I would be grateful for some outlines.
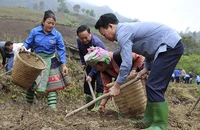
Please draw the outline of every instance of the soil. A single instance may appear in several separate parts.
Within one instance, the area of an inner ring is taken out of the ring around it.
[[[84,96],[74,101],[73,101],[66,97],[67,98],[61,99],[58,95],[57,105],[57,109],[52,109],[48,108],[47,103],[47,99],[45,94],[41,94],[36,96],[34,104],[30,105],[25,103],[25,91],[19,87],[14,85],[10,81],[10,76],[6,76],[1,80],[0,87],[1,98],[0,99],[0,129],[5,130],[69,130],[124,130],[138,130],[130,122],[130,118],[121,118],[110,100],[107,105],[105,113],[102,117],[97,113],[89,111],[85,109],[77,113],[66,118],[65,117],[68,113],[84,105],[85,104],[85,100]],[[200,89],[195,87],[192,85],[170,83],[170,84],[166,93],[166,98],[169,104],[169,113],[168,130],[200,130],[200,104],[198,104],[192,112],[191,115],[187,115],[188,112],[197,100],[199,93]],[[137,120],[143,116],[139,115],[136,117],[131,119]]]
[[[13,85],[10,81],[10,76],[2,76],[3,71],[0,71],[0,126],[0,130],[134,130],[138,130],[130,123],[130,119],[126,118],[120,118],[120,117],[110,100],[107,105],[105,113],[103,116],[99,116],[98,113],[91,112],[85,109],[65,119],[66,114],[84,105],[85,104],[85,100],[84,96],[79,96],[81,97],[75,100],[71,100],[69,97],[61,98],[61,95],[58,95],[57,106],[56,110],[49,109],[47,105],[47,99],[45,94],[37,95],[34,104],[30,105],[25,103],[25,91],[17,86]],[[200,130],[200,103],[198,103],[196,107],[190,115],[186,115],[186,114],[199,97],[200,93],[200,86],[198,86],[194,83],[189,85],[181,83],[180,84],[170,83],[167,91],[165,96],[169,104],[169,111],[168,130]],[[30,30],[36,24],[32,21],[8,20],[1,20],[0,25],[1,29],[0,36],[0,40],[6,40],[9,36],[10,40],[12,40],[20,38],[23,41],[27,37]],[[61,25],[58,25],[57,28],[63,35],[66,41],[71,44],[75,44],[75,40],[76,36],[74,35],[76,31],[76,27],[69,27]],[[143,115],[141,115],[134,120],[138,120]],[[75,81],[73,82],[77,83],[80,81]],[[115,47],[113,46],[110,50],[111,50]]]

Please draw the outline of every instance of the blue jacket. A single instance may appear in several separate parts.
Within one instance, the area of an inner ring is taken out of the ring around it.
[[[159,53],[168,51],[167,50],[167,46],[174,48],[181,38],[177,32],[171,28],[165,25],[159,23],[153,22],[137,22],[133,23],[119,23],[116,30],[115,39],[118,43],[120,47],[122,55],[122,63],[120,67],[120,72],[118,76],[116,81],[119,83],[124,83],[129,73],[132,66],[132,52],[142,55],[145,57],[145,65],[144,63],[145,68],[151,68],[152,63],[157,57]]]
[[[62,39],[62,36],[54,27],[51,32],[47,35],[44,33],[42,25],[37,27],[33,28],[30,33],[28,37],[25,41],[23,45],[28,49],[33,47],[34,51],[37,53],[43,53],[48,54],[50,55],[55,53],[55,51],[57,51],[59,58],[60,62],[62,63],[66,63],[66,58],[65,47],[64,43]]]
[[[200,76],[198,74],[196,77],[196,82],[200,82]]]
[[[175,71],[174,69],[174,73],[175,77],[180,77],[180,72],[177,68]]]

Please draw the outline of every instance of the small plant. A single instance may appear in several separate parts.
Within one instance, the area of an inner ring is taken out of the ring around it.
[[[83,79],[84,75],[83,74],[83,70],[82,72],[81,67],[79,63],[74,60],[68,60],[67,65],[67,66],[69,70],[69,76],[71,84],[66,89],[62,91],[58,91],[60,98],[63,99],[66,97],[67,97],[71,100],[76,100],[82,97],[83,95],[83,81],[82,83],[80,79]],[[81,75],[83,76],[80,76]]]

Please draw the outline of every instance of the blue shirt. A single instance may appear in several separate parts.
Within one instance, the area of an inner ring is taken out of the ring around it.
[[[66,58],[65,47],[64,43],[62,39],[62,35],[54,28],[52,30],[49,34],[45,34],[43,30],[43,26],[39,26],[34,28],[33,28],[30,33],[28,37],[25,41],[23,45],[24,45],[26,49],[33,48],[36,53],[43,53],[48,54],[50,55],[55,53],[55,51],[57,51],[59,58],[60,62],[62,63],[66,63]]]
[[[177,68],[175,71],[174,69],[174,73],[175,77],[180,77],[180,72]]]
[[[84,59],[84,57],[88,52],[88,50],[87,49],[92,46],[96,47],[100,47],[106,50],[107,50],[105,46],[101,40],[96,36],[92,34],[91,37],[91,41],[87,44],[86,45],[82,43],[81,43],[79,38],[77,38],[77,46],[79,50],[79,54],[81,62],[82,65],[86,65],[86,63]],[[91,71],[88,75],[88,76],[92,77],[95,72],[96,74],[96,69],[95,71],[94,66]]]
[[[178,33],[174,30],[165,25],[159,23],[151,22],[136,22],[134,23],[118,23],[116,31],[115,38],[119,45],[121,50],[122,56],[122,63],[120,67],[120,71],[116,81],[119,83],[124,83],[130,71],[132,64],[132,52],[142,55],[145,57],[145,62],[144,67],[150,69],[153,61],[156,59],[159,53],[167,51],[167,46],[174,48],[181,38]]]
[[[196,82],[200,82],[200,76],[198,74],[196,77]]]

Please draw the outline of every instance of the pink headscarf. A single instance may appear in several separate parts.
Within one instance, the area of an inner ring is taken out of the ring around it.
[[[93,66],[99,62],[106,62],[104,63],[109,64],[111,59],[110,60],[109,53],[108,51],[103,49],[99,47],[95,47],[91,46],[93,47],[88,48],[88,52],[84,57],[85,62],[89,65],[92,66]]]

